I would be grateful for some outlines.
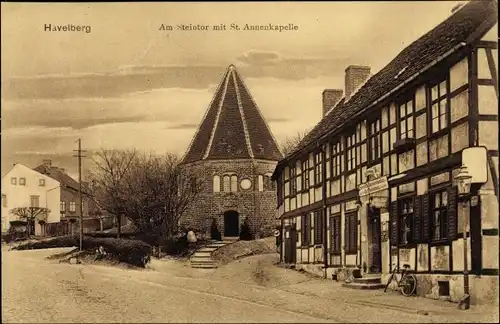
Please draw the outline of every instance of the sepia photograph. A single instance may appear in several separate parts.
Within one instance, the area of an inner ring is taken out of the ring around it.
[[[121,2],[1,2],[1,225],[2,323],[499,323],[499,188],[498,71],[498,0],[414,1]]]

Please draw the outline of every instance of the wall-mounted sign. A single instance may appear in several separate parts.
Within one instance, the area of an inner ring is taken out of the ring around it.
[[[359,186],[359,196],[366,196],[389,188],[388,182],[386,176],[384,176],[368,182],[361,186]]]
[[[462,164],[466,166],[468,172],[472,178],[471,183],[486,183],[488,179],[487,172],[488,167],[487,166],[487,151],[486,147],[471,147],[465,148],[462,152]]]

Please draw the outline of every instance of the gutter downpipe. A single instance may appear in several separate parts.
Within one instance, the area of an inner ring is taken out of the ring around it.
[[[321,149],[322,161],[322,194],[322,207],[323,229],[323,234],[322,232],[323,240],[323,253],[324,275],[324,279],[327,279],[328,257],[328,232],[327,228],[328,224],[327,210],[326,201],[327,191],[326,184],[327,186],[326,175],[326,149],[322,146],[318,140],[317,145]]]

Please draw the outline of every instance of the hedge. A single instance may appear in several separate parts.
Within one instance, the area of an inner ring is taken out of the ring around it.
[[[103,238],[87,237],[85,236],[82,241],[83,245],[83,250],[90,251],[96,251],[102,247],[107,255],[111,255],[113,259],[133,265],[143,267],[150,261],[152,250],[151,246],[141,241],[137,240],[110,238]],[[77,237],[65,236],[43,241],[24,243],[12,249],[19,250],[42,249],[50,248],[71,247],[79,246],[79,240]]]

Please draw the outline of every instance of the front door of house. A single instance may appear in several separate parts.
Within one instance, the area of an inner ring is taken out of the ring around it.
[[[226,211],[224,214],[224,236],[229,237],[235,237],[239,236],[239,214],[237,211],[231,210],[230,211]]]
[[[371,259],[372,261],[369,269],[371,273],[377,273],[381,272],[382,265],[381,244],[381,234],[380,213],[380,209],[376,208],[369,208],[368,217],[370,234],[371,252]]]
[[[285,233],[284,231],[285,236],[284,239],[285,253],[284,262],[289,264],[293,264],[296,263],[296,248],[297,236],[297,232],[295,224],[285,227]]]

